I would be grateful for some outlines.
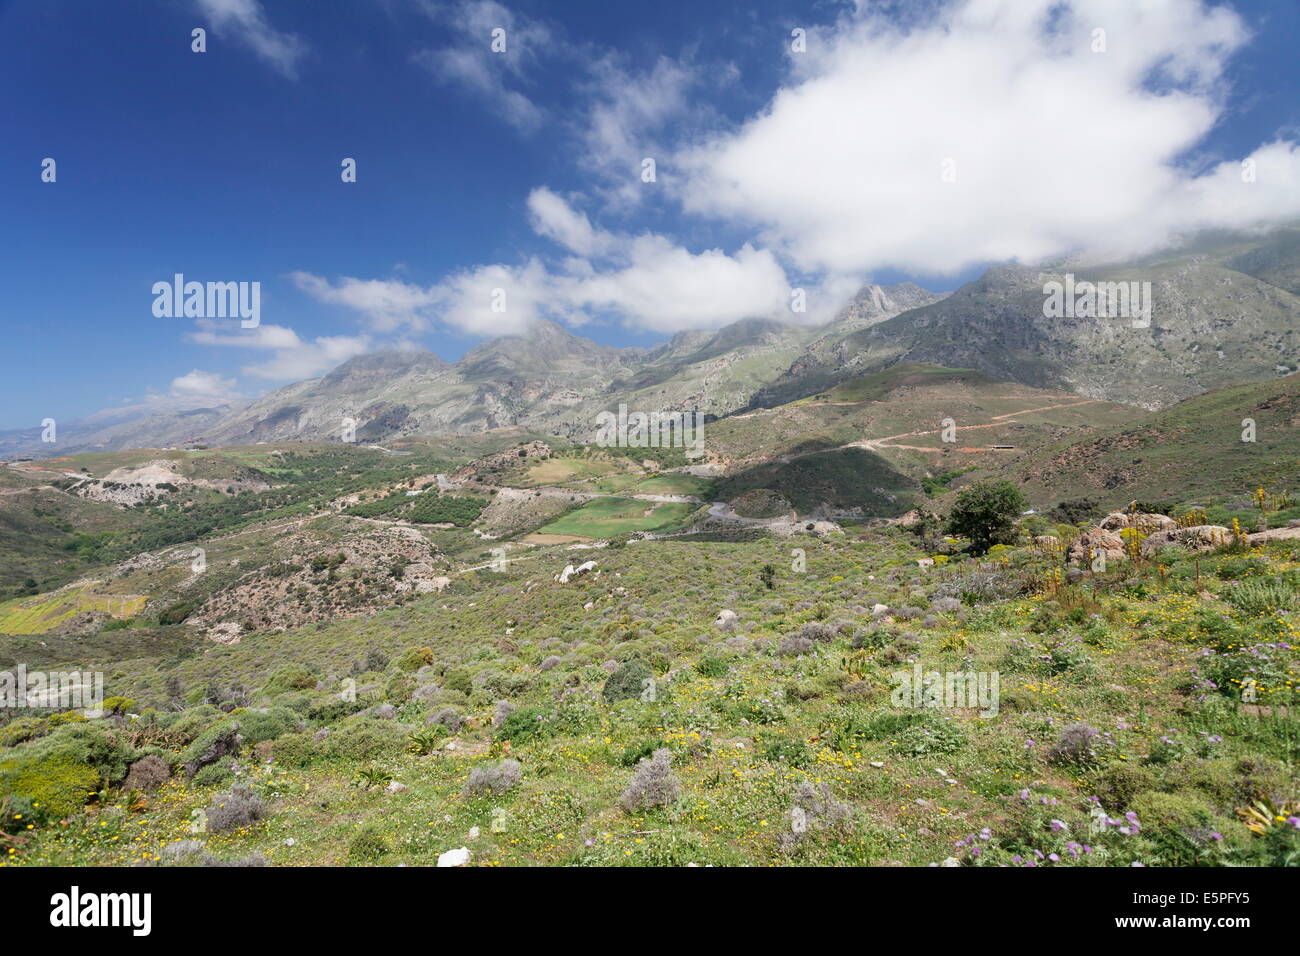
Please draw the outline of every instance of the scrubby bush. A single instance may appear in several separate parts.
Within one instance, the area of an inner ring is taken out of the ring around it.
[[[207,811],[207,825],[209,832],[223,832],[251,825],[263,817],[265,810],[263,802],[247,784],[237,784],[228,791],[215,796]]]
[[[93,722],[78,722],[63,725],[32,747],[38,752],[63,753],[96,769],[105,782],[114,783],[123,779],[130,764],[143,755],[130,744],[128,732],[109,723]]]
[[[425,721],[427,726],[438,724],[445,728],[449,733],[458,733],[464,724],[464,719],[458,710],[448,707],[440,710]]]
[[[665,748],[657,749],[651,758],[641,760],[628,786],[621,795],[621,803],[625,810],[632,812],[647,808],[666,806],[676,801],[680,794],[680,786],[671,767],[671,752]]]
[[[406,731],[392,722],[360,719],[355,719],[331,732],[325,743],[325,752],[331,757],[358,761],[371,760],[383,755],[400,752],[405,746]]]
[[[1079,767],[1089,766],[1097,762],[1100,734],[1088,724],[1079,721],[1064,728],[1057,741],[1049,751],[1049,759],[1054,763]]]
[[[239,731],[246,744],[253,745],[261,742],[273,740],[298,728],[300,724],[299,718],[293,711],[281,706],[262,709],[247,709],[236,712],[239,725]]]
[[[617,761],[621,765],[627,767],[635,767],[642,760],[651,757],[656,750],[666,746],[661,737],[639,741],[630,745],[622,751]]]
[[[653,675],[650,669],[638,659],[631,659],[619,666],[607,679],[603,687],[602,694],[607,702],[612,703],[623,700],[640,698],[647,681],[652,680]]]
[[[382,651],[377,649],[370,649],[364,658],[353,667],[353,675],[370,672],[381,672],[387,669],[389,662],[389,656]]]
[[[782,656],[799,656],[809,654],[813,649],[813,643],[810,639],[800,636],[789,636],[781,640],[778,646],[777,653]]]
[[[1102,806],[1113,813],[1129,809],[1135,796],[1143,791],[1155,789],[1157,781],[1152,771],[1143,766],[1129,762],[1119,762],[1107,768],[1096,781],[1095,794],[1101,802]]]
[[[192,778],[202,769],[227,756],[238,755],[242,744],[238,721],[228,720],[211,727],[198,736],[182,754],[181,761],[188,777]]]
[[[812,621],[804,624],[800,629],[797,636],[815,643],[823,643],[832,641],[836,635],[834,628],[828,624],[818,621]]]
[[[0,790],[7,798],[9,814],[0,818],[0,828],[18,831],[25,830],[29,822],[41,825],[59,820],[79,811],[99,788],[100,775],[87,764],[62,755],[39,758],[30,753],[20,753],[0,762]],[[0,801],[1,809],[6,801]]]
[[[164,724],[169,730],[188,741],[192,741],[207,728],[223,718],[223,712],[213,705],[206,703],[200,703],[181,712],[169,723]]]
[[[965,743],[965,736],[958,727],[948,721],[940,720],[926,720],[908,728],[899,734],[895,741],[895,747],[899,752],[912,757],[949,754],[959,750]]]
[[[464,668],[450,668],[443,677],[443,684],[446,689],[467,695],[472,692],[473,687],[470,675]]]
[[[234,773],[230,765],[226,762],[218,762],[204,767],[197,772],[192,779],[193,785],[201,787],[218,787],[226,785],[234,778]]]
[[[358,862],[373,862],[390,852],[389,842],[378,824],[371,823],[360,828],[352,837],[349,843],[348,855],[350,860]]]
[[[500,795],[506,793],[521,781],[521,765],[517,760],[507,759],[494,766],[477,767],[472,770],[463,788],[464,795],[471,797],[486,794]]]
[[[301,769],[307,767],[318,754],[318,748],[313,736],[308,733],[289,733],[275,739],[271,746],[271,754],[275,763],[287,768]]]
[[[426,646],[407,648],[398,658],[396,664],[401,671],[413,672],[424,666],[434,664],[435,656],[433,650]]]
[[[841,827],[852,819],[852,806],[835,800],[829,784],[823,781],[816,784],[806,780],[798,784],[793,795],[792,808],[802,809],[806,821],[812,822],[821,827]]]
[[[720,678],[726,676],[729,670],[729,666],[725,660],[718,656],[706,653],[700,657],[694,666],[697,673],[704,677],[711,678]]]
[[[495,709],[493,720],[493,726],[498,729],[503,725],[510,715],[516,711],[515,705],[507,701],[499,701]]]
[[[290,691],[305,690],[315,688],[317,681],[316,677],[306,666],[299,664],[286,664],[277,669],[262,689],[264,693],[270,696]]]
[[[511,711],[499,726],[496,733],[498,739],[515,743],[521,743],[544,736],[551,729],[547,724],[548,713],[540,708],[530,707]]]
[[[803,740],[795,738],[777,738],[767,743],[763,750],[763,758],[771,762],[783,764],[789,767],[802,769],[807,767],[811,760],[811,754],[807,745]]]
[[[124,785],[126,791],[136,790],[153,791],[169,780],[171,775],[170,770],[166,762],[156,755],[148,755],[137,761],[130,766]]]

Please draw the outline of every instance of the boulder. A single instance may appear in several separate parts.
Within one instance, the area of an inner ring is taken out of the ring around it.
[[[1107,560],[1118,560],[1125,557],[1124,539],[1116,532],[1100,528],[1094,528],[1082,534],[1072,542],[1067,552],[1068,561],[1090,562],[1097,553],[1104,553]]]
[[[572,578],[584,575],[595,569],[597,562],[589,560],[575,567],[573,564],[566,565],[565,569],[557,576],[556,580],[562,584],[568,583]]]
[[[1149,535],[1142,543],[1143,554],[1148,554],[1163,548],[1178,545],[1197,551],[1209,550],[1231,541],[1233,532],[1224,526],[1208,525],[1199,525],[1186,528],[1176,528],[1159,531]]]
[[[467,865],[471,857],[471,851],[466,847],[459,848],[447,851],[439,855],[436,865],[437,868],[450,867],[458,867]]]
[[[1148,534],[1177,528],[1177,523],[1174,519],[1162,514],[1140,512],[1112,512],[1099,522],[1098,527],[1107,531],[1118,531],[1128,528],[1134,528]]]

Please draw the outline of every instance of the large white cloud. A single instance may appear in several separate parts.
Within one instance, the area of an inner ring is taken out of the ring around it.
[[[362,314],[372,329],[387,332],[402,324],[414,329],[435,321],[475,336],[518,333],[539,317],[578,326],[596,316],[610,316],[634,328],[663,332],[716,327],[744,318],[782,316],[789,318],[790,286],[783,268],[772,253],[746,244],[731,254],[716,248],[694,253],[658,234],[625,235],[595,228],[587,217],[558,195],[541,187],[527,199],[534,230],[573,253],[550,265],[533,256],[520,265],[492,264],[461,270],[426,289],[402,280],[327,279],[306,273],[292,275],[299,288],[319,301],[346,306]]]
[[[828,319],[861,284],[888,269],[919,275],[951,275],[986,262],[1033,262],[1076,251],[1117,258],[1169,245],[1185,234],[1208,228],[1250,229],[1300,217],[1300,146],[1282,139],[1258,146],[1250,156],[1206,156],[1197,152],[1231,103],[1224,68],[1250,41],[1243,23],[1229,7],[1192,0],[951,0],[904,9],[865,1],[830,27],[809,28],[806,52],[788,54],[789,72],[765,109],[739,124],[723,124],[707,95],[737,76],[730,64],[712,72],[666,57],[639,68],[609,53],[592,60],[568,126],[580,146],[573,163],[586,177],[583,196],[537,187],[527,199],[532,230],[556,244],[560,254],[466,267],[427,287],[398,279],[292,277],[314,299],[358,311],[375,335],[445,326],[479,336],[518,332],[540,316],[578,325],[599,317],[658,332],[717,327],[749,316],[816,322]],[[514,18],[494,0],[465,0],[447,9],[467,64],[459,78],[511,111],[508,84],[526,80],[524,66],[559,35],[548,25]],[[623,217],[649,198],[663,206],[677,203],[695,218],[682,224],[694,237],[716,226],[732,237],[730,251],[656,232],[602,228],[600,212]],[[526,40],[517,59],[493,62],[483,36],[498,22]],[[657,158],[660,181],[644,185],[638,176],[643,156]],[[789,310],[792,284],[808,288],[807,313]],[[516,125],[531,126],[524,107]]]
[[[807,52],[790,56],[792,76],[760,116],[677,157],[688,173],[680,198],[695,213],[756,228],[765,243],[804,270],[864,276],[883,267],[946,275],[984,261],[1029,261],[1081,249],[1126,254],[1161,246],[1186,229],[1282,221],[1300,214],[1300,156],[1281,144],[1258,152],[1256,182],[1242,182],[1239,156],[1200,176],[1179,163],[1210,131],[1224,110],[1223,65],[1248,39],[1241,21],[1228,9],[1182,0],[960,0],[923,22],[904,25],[870,13],[809,34]]]

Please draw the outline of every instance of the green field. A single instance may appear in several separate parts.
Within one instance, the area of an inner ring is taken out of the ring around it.
[[[664,503],[612,497],[593,500],[539,529],[537,533],[572,535],[590,538],[607,538],[634,531],[662,531],[677,525],[696,509],[694,505],[683,503]]]

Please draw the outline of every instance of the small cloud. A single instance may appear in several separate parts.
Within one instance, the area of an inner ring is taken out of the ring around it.
[[[277,381],[297,380],[314,377],[357,355],[365,353],[372,345],[369,336],[323,336],[308,341],[302,339],[291,328],[264,324],[255,329],[226,333],[214,331],[215,324],[200,319],[197,330],[188,334],[187,339],[196,344],[223,347],[234,347],[266,350],[274,353],[273,357],[265,361],[243,366],[242,371],[252,377]]]
[[[242,397],[237,391],[235,381],[215,373],[195,369],[174,379],[171,384],[169,392],[170,396],[176,399],[185,401],[192,400],[225,403]]]
[[[429,322],[424,312],[436,301],[436,296],[430,291],[400,280],[366,280],[344,277],[333,283],[326,279],[303,271],[292,272],[289,277],[300,290],[319,302],[343,306],[364,314],[374,332],[387,333],[405,329],[414,332],[426,330]]]
[[[541,125],[545,117],[544,111],[526,95],[513,87],[525,80],[525,72],[555,46],[552,32],[545,24],[517,15],[493,0],[464,0],[451,6],[425,6],[430,16],[448,23],[456,34],[453,45],[443,48],[421,50],[411,58],[442,82],[465,87],[494,107],[503,118],[522,132],[531,132]],[[495,53],[493,49],[494,31],[504,31],[504,51]]]
[[[195,0],[200,12],[207,16],[218,34],[228,34],[252,50],[258,56],[290,79],[297,79],[297,64],[307,51],[306,44],[297,36],[276,30],[270,23],[258,0]]]

